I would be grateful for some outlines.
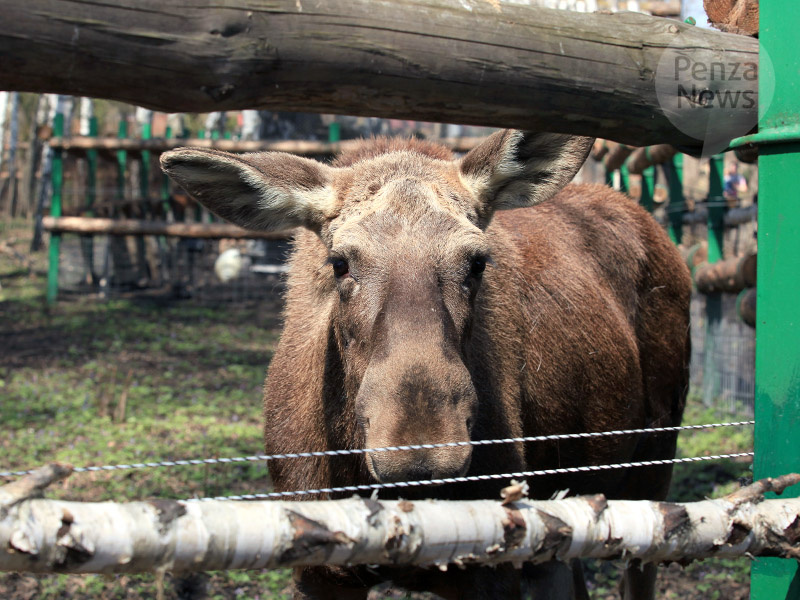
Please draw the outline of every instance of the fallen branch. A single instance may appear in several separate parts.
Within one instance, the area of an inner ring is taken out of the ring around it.
[[[151,501],[124,504],[71,502],[20,498],[6,490],[20,483],[0,488],[0,498],[15,497],[0,522],[0,570],[87,573],[132,573],[167,569],[180,572],[219,569],[272,568],[301,565],[348,564],[436,565],[561,560],[582,557],[639,559],[645,562],[684,561],[714,556],[775,556],[800,558],[800,499],[763,500],[764,491],[779,491],[800,481],[800,474],[760,482],[723,498],[683,504],[637,501],[607,501],[603,496],[577,497],[552,501],[518,501],[504,505],[496,501],[382,501],[360,498],[318,502]],[[40,484],[26,484],[21,487],[38,489]]]

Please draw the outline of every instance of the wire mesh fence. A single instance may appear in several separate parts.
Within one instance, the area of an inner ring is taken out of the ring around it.
[[[63,234],[59,267],[59,292],[66,294],[97,294],[108,299],[133,294],[145,296],[150,295],[193,300],[203,304],[256,301],[280,291],[289,242],[285,240],[245,240],[182,238],[172,238],[161,236],[120,236]]]
[[[701,393],[704,404],[724,414],[754,415],[755,351],[755,330],[744,324],[736,313],[736,296],[732,294],[722,294],[720,319],[709,319],[707,308],[708,297],[696,292],[691,302],[691,324],[692,354],[690,372],[691,385]]]

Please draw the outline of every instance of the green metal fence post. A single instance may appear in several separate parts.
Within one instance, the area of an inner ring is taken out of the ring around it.
[[[708,208],[708,216],[707,220],[708,230],[708,262],[713,263],[722,259],[723,255],[724,231],[724,215],[726,211],[725,200],[723,196],[723,172],[724,156],[716,155],[709,158],[709,191],[707,200]]]
[[[668,183],[670,201],[668,210],[669,214],[668,232],[671,239],[678,246],[682,241],[683,225],[683,216],[685,208],[685,199],[683,193],[683,154],[677,154],[671,162],[665,163],[664,170],[666,174]]]
[[[774,70],[774,81],[762,58],[759,73],[759,97],[765,97],[774,84],[774,93],[771,104],[759,106],[759,133],[749,137],[759,145],[758,260],[755,408],[756,420],[754,477],[759,478],[800,471],[800,318],[797,307],[797,292],[800,281],[800,203],[798,199],[798,179],[800,172],[800,55],[797,51],[797,32],[800,28],[800,14],[792,0],[771,0],[760,4],[760,40],[762,56],[768,51]],[[751,597],[755,600],[800,599],[800,572],[797,561],[771,558],[752,562]],[[800,496],[800,485],[784,491],[784,496]]]
[[[141,199],[145,204],[145,211],[148,216],[150,211],[149,201],[150,173],[151,151],[146,149],[141,151],[141,159],[139,176],[140,192]],[[141,136],[141,140],[148,140],[152,139],[152,129],[150,121],[142,123]]]
[[[641,178],[641,192],[640,203],[647,211],[652,213],[654,208],[654,196],[655,174],[655,167],[651,166],[644,169]]]
[[[63,160],[63,150],[59,148],[53,150],[51,171],[52,185],[52,191],[50,213],[52,217],[60,217],[62,213]],[[48,304],[53,304],[57,298],[61,233],[51,232],[49,248],[49,262],[46,298]],[[64,135],[64,113],[57,113],[54,118],[53,133],[56,138]]]
[[[86,158],[87,170],[86,179],[85,212],[88,217],[94,217],[94,205],[96,201],[97,193],[97,175],[98,149],[91,148],[86,150]],[[94,267],[94,236],[91,234],[81,236],[81,241],[82,249],[86,271],[86,284],[94,284],[97,278]],[[88,122],[89,128],[88,133],[88,137],[97,138],[99,130],[98,119],[94,116],[90,116]]]
[[[626,164],[624,164],[619,168],[620,178],[620,191],[625,194],[629,194],[630,186],[630,176],[628,168]]]
[[[341,141],[341,123],[334,121],[329,126],[328,131],[329,143],[335,143]]]
[[[708,255],[707,260],[710,264],[723,259],[724,224],[723,220],[725,211],[724,199],[722,195],[723,187],[723,157],[718,155],[709,158],[709,191],[707,200],[708,214],[707,222],[708,234]],[[716,346],[721,325],[722,301],[721,294],[717,292],[705,295],[706,305],[706,320],[704,350],[703,385],[703,395],[705,404],[711,404],[719,394],[720,386],[719,370],[716,354]]]
[[[125,191],[127,159],[127,151],[122,149],[117,151],[117,187],[116,200],[113,212],[116,217],[118,214],[118,204],[122,203],[125,197]],[[122,119],[119,123],[118,130],[118,138],[123,139],[128,137],[128,125],[126,119]]]
[[[171,209],[169,201],[170,195],[170,181],[168,176],[162,172],[161,175],[161,182],[160,197],[165,220],[171,220]],[[165,139],[170,140],[173,136],[172,127],[167,126],[165,132]]]

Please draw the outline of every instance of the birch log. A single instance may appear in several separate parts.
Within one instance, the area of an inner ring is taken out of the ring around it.
[[[0,55],[6,58],[0,73],[0,89],[77,94],[120,100],[168,112],[204,112],[254,108],[345,114],[558,131],[603,137],[638,146],[660,143],[697,147],[699,141],[674,127],[666,114],[681,102],[677,86],[665,102],[656,95],[656,71],[667,47],[701,65],[758,63],[758,40],[685,25],[679,22],[635,13],[585,14],[485,0],[334,0],[319,3],[302,0],[196,1],[178,6],[162,0],[69,0],[5,0],[0,25]],[[710,92],[755,93],[752,81],[709,81]],[[755,125],[757,105],[743,109]]]
[[[165,569],[178,572],[220,569],[247,569],[326,564],[335,565],[372,564],[437,566],[530,561],[567,560],[575,557],[624,558],[653,562],[748,555],[800,558],[800,499],[763,500],[763,492],[781,490],[800,481],[800,474],[762,481],[724,498],[684,504],[638,501],[607,501],[603,496],[577,497],[553,501],[519,501],[502,504],[498,501],[383,501],[361,498],[315,502],[154,501],[123,504],[69,502],[28,498],[43,488],[43,475],[37,481],[0,487],[0,570],[87,573],[130,573]]]

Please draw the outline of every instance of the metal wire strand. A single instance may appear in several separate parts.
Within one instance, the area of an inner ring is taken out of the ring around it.
[[[512,443],[537,442],[555,440],[584,439],[610,436],[655,433],[675,432],[680,431],[754,425],[754,420],[745,421],[655,428],[646,428],[597,432],[561,434],[458,442],[378,447],[378,448],[332,450],[268,455],[257,455],[223,458],[187,459],[110,465],[73,467],[73,473],[108,471],[214,464],[226,464],[300,458],[356,455],[377,452],[386,452],[468,446],[477,446]],[[0,471],[0,477],[23,476],[33,473],[35,469],[15,471]]]
[[[511,473],[478,475],[426,480],[368,484],[292,491],[225,496],[206,498],[191,498],[184,501],[239,500],[259,500],[276,499],[296,496],[366,491],[438,485],[444,484],[493,480],[498,479],[524,478],[548,475],[603,471],[624,468],[631,468],[716,460],[728,458],[753,457],[753,452],[736,453],[707,456],[610,464],[528,471]]]

